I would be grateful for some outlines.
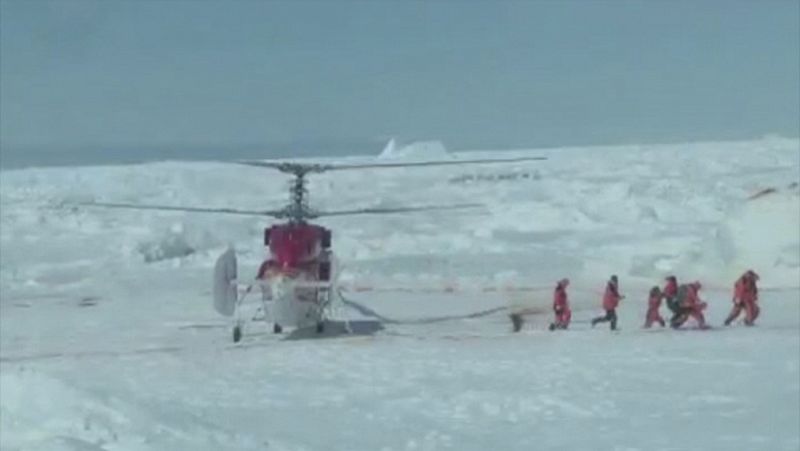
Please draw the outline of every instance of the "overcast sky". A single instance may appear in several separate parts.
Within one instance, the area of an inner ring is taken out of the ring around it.
[[[323,1],[276,2],[260,1],[38,1],[0,0],[0,145],[4,151],[33,148],[79,148],[83,146],[231,146],[310,141],[319,147],[396,136],[404,140],[441,139],[449,148],[464,149],[585,144],[636,143],[749,138],[774,133],[795,137],[800,133],[800,5],[799,1],[598,1]]]

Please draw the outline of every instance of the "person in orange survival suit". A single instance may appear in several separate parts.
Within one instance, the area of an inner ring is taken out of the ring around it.
[[[610,321],[610,330],[616,330],[617,320],[616,309],[621,299],[624,299],[624,296],[620,295],[618,289],[618,279],[616,275],[612,275],[606,286],[602,304],[606,314],[603,316],[592,319],[591,323],[592,327],[601,322]]]
[[[724,324],[728,326],[735,321],[743,309],[745,310],[745,317],[744,324],[751,327],[760,313],[760,309],[757,303],[758,299],[758,289],[756,284],[759,279],[758,274],[751,270],[747,270],[735,283],[732,301],[734,305],[729,315]]]
[[[697,321],[699,328],[704,329],[708,328],[702,311],[707,307],[707,303],[703,302],[699,297],[699,290],[703,287],[698,280],[689,284],[680,286],[678,292],[679,309],[677,315],[671,319],[671,327],[676,329],[683,325],[690,316]]]
[[[665,322],[659,312],[662,299],[664,296],[659,287],[655,286],[650,289],[648,304],[648,309],[646,315],[646,321],[643,327],[646,328],[650,328],[653,323],[658,323],[663,327],[665,326]]]
[[[569,306],[566,289],[569,284],[569,279],[564,279],[559,280],[554,291],[553,308],[555,315],[555,321],[549,325],[549,330],[552,331],[556,329],[567,329],[571,320],[571,310]]]

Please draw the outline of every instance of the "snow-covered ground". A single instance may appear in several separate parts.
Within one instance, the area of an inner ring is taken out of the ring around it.
[[[216,257],[230,244],[237,248],[243,272],[254,272],[265,252],[260,244],[265,218],[74,208],[67,203],[88,200],[268,209],[285,203],[287,177],[268,170],[227,164],[170,162],[125,166],[26,169],[0,172],[0,447],[4,450],[531,450],[799,450],[800,438],[800,142],[773,138],[749,142],[555,149],[453,154],[460,158],[545,155],[548,161],[499,165],[345,171],[311,176],[311,202],[321,209],[481,202],[483,208],[395,215],[327,218],[319,222],[334,229],[334,248],[345,266],[344,283],[387,291],[347,292],[346,297],[364,308],[346,312],[357,328],[355,334],[317,339],[298,332],[274,337],[262,322],[249,323],[244,341],[233,345],[228,322],[212,311],[211,274]],[[703,282],[712,331],[641,330],[647,291],[669,274]],[[760,273],[762,314],[757,327],[719,327],[730,307],[730,290],[736,277],[750,267]],[[618,274],[624,295],[620,332],[589,328],[586,320],[599,313],[601,290],[610,274]],[[546,332],[552,286],[560,277],[569,277],[575,323],[570,331]],[[510,304],[539,308],[520,334],[512,334],[505,309]],[[391,320],[378,325],[371,311]],[[426,158],[407,151],[400,158]],[[775,191],[747,200],[768,187]]]

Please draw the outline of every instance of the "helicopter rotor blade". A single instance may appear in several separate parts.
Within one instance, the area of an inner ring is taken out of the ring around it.
[[[519,157],[513,158],[497,159],[493,158],[466,160],[445,160],[406,162],[377,163],[359,164],[343,164],[321,165],[324,170],[338,170],[361,169],[386,168],[419,167],[470,164],[506,163],[547,160],[547,157]]]
[[[266,168],[271,168],[276,169],[282,172],[294,174],[304,174],[314,172],[323,172],[328,170],[328,165],[313,163],[307,163],[284,161],[267,161],[247,160],[235,161],[236,164]]]
[[[257,216],[265,216],[282,217],[284,214],[283,210],[264,210],[260,211],[252,210],[242,210],[227,208],[182,207],[178,206],[138,204],[116,203],[98,202],[83,202],[75,204],[82,206],[108,208],[145,210],[172,211],[206,213],[218,213]]]
[[[330,211],[326,212],[324,211],[314,212],[315,217],[354,215],[361,214],[386,214],[438,210],[446,210],[470,208],[483,207],[483,204],[471,203],[465,204],[443,205],[420,206],[412,207],[372,207],[348,210]]]
[[[283,172],[298,174],[317,173],[338,170],[417,167],[474,164],[505,163],[509,163],[547,160],[547,157],[535,157],[499,158],[474,159],[470,160],[448,160],[396,162],[380,163],[348,164],[334,164],[287,162],[263,161],[243,160],[235,163],[258,167],[273,168]]]

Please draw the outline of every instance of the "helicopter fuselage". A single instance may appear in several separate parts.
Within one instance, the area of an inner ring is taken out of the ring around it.
[[[267,286],[261,287],[264,300],[272,300],[271,317],[279,331],[282,326],[291,326],[302,327],[309,324],[315,324],[319,332],[323,329],[324,311],[331,299],[331,288],[327,285],[331,280],[332,252],[330,248],[331,242],[331,231],[323,227],[303,222],[289,222],[265,228],[264,243],[270,253],[259,269],[257,279],[269,282]],[[307,286],[308,283],[322,283],[322,286]]]
[[[315,280],[328,280],[330,273],[329,259],[331,243],[331,231],[324,227],[303,222],[299,223],[287,223],[274,225],[265,229],[264,234],[264,244],[268,247],[269,255],[259,271],[259,278],[263,278],[268,272],[285,276],[292,277],[302,273],[308,278]]]

